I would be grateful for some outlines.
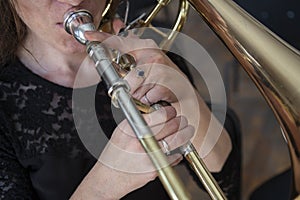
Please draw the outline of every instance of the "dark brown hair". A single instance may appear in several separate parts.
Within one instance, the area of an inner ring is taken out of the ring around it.
[[[14,59],[15,59],[16,52],[19,44],[23,41],[26,35],[26,26],[22,21],[18,15],[17,15],[14,3],[10,0],[1,0],[0,3],[0,25],[1,29],[0,34],[0,66],[2,66],[6,63]]]
[[[0,34],[0,67],[16,58],[16,52],[19,46],[23,41],[26,35],[27,31],[26,26],[18,15],[16,11],[15,6],[17,6],[13,0],[0,0],[0,25],[1,29]],[[113,0],[111,4],[111,8],[105,18],[112,18],[115,13],[119,0]]]

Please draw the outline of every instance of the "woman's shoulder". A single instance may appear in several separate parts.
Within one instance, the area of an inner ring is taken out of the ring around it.
[[[0,94],[4,92],[8,94],[18,94],[22,95],[24,91],[36,91],[36,93],[41,92],[41,90],[47,90],[48,93],[52,93],[56,92],[61,93],[66,93],[66,88],[63,87],[50,82],[36,74],[29,69],[17,58],[16,59],[4,65],[0,66]]]
[[[27,71],[25,66],[17,59],[16,59],[4,65],[0,66],[0,99],[4,100],[3,99],[3,95],[7,95],[16,94],[19,89],[20,88],[25,85],[29,85],[28,84],[33,78],[33,76],[28,72]]]
[[[0,68],[0,110],[5,112],[6,114],[10,113],[12,115],[21,110],[27,104],[34,105],[39,97],[45,97],[43,90],[47,88],[45,84],[41,83],[36,76],[29,71],[19,60],[15,60],[5,65]]]
[[[0,81],[2,82],[6,82],[14,80],[14,79],[22,73],[22,68],[24,67],[22,63],[17,59],[16,59],[0,66]]]
[[[15,60],[0,67],[0,101],[2,105],[4,101],[5,102],[8,103],[7,100],[9,99],[13,100],[10,98],[17,95],[20,88],[24,85],[28,85],[28,80],[32,77],[28,77],[31,75],[26,73],[23,68],[22,64],[19,60]]]

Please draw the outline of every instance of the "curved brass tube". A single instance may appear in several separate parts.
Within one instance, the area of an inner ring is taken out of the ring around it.
[[[176,36],[178,32],[182,31],[183,26],[186,21],[188,13],[190,7],[188,1],[186,0],[180,0],[179,4],[178,13],[176,19],[176,20],[172,29],[168,34],[164,33],[157,29],[152,29],[155,31],[159,34],[165,38],[160,42],[159,47],[165,50],[169,49],[169,48]],[[147,27],[151,26],[151,23],[153,19],[154,19],[161,9],[169,4],[171,0],[158,0],[157,4],[148,15],[146,19],[144,21],[140,21],[140,25],[139,26],[143,27]]]
[[[288,145],[290,154],[293,171],[293,182],[291,198],[299,198],[300,192],[300,132],[299,128],[300,123],[299,119],[300,111],[300,60],[299,51],[293,48],[248,14],[235,3],[227,0],[188,0],[189,2],[207,22],[215,33],[220,37],[229,49],[241,64],[244,69],[252,79],[272,109],[277,119],[281,126],[283,133]]]

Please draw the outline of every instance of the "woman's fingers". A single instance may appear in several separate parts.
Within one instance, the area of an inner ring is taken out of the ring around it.
[[[108,33],[104,32],[88,31],[87,30],[84,34],[87,40],[92,41],[97,41],[102,42],[111,37],[112,37],[112,35]]]
[[[149,125],[156,140],[161,141],[163,138],[169,145],[171,151],[187,143],[193,137],[194,133],[194,128],[190,125],[185,117],[181,116],[176,116],[176,112],[174,108],[170,106],[161,108],[157,111],[153,112],[154,113],[144,115],[144,118],[147,124]],[[120,124],[122,125],[117,128],[123,132],[121,133],[126,135],[130,138],[135,138],[135,136],[131,129],[130,125],[125,121]]]
[[[127,80],[131,88],[131,92],[136,99],[141,99],[143,103],[147,103],[142,98],[147,92],[150,102],[154,103],[163,100],[169,102],[174,102],[178,100],[182,92],[179,88],[183,87],[182,86],[181,82],[187,82],[187,80],[179,71],[166,55],[158,48],[153,40],[149,39],[141,39],[134,37],[121,37],[99,32],[88,32],[84,35],[91,41],[99,41],[106,46],[110,48],[119,50],[122,53],[128,53],[134,57],[137,65],[136,67],[130,71],[124,79]],[[176,96],[179,96],[177,99]]]
[[[174,134],[168,136],[159,140],[159,143],[163,151],[166,153],[170,152],[186,144],[190,141],[194,134],[195,128],[190,125],[178,131]]]
[[[144,85],[138,89],[132,94],[134,98],[139,99],[140,99],[140,101],[148,105],[151,105],[161,101],[170,102],[170,103],[178,101],[177,100],[177,98],[175,94],[167,88],[158,84],[155,85],[151,84],[147,84],[145,85]]]
[[[144,50],[150,49],[159,49],[154,41],[150,39],[140,39],[136,37],[131,36],[129,37],[123,37],[115,35],[112,35],[108,33],[102,32],[91,31],[87,31],[86,33],[85,31],[85,37],[90,41],[98,41],[109,48],[118,50],[123,53],[129,53],[129,52],[133,54],[138,53],[140,54],[138,55],[134,55],[134,57],[139,56],[141,54],[145,54]],[[139,50],[143,50],[144,51],[137,51]]]
[[[160,140],[167,137],[178,133],[175,133],[187,127],[188,126],[188,122],[186,118],[182,116],[178,116],[170,120],[163,124],[159,124],[151,127],[156,139],[159,140]]]
[[[169,106],[165,106],[167,107],[163,107],[156,111],[149,114],[144,114],[143,116],[146,122],[149,127],[153,127],[161,125],[162,128],[167,122],[176,117],[176,111],[173,107]],[[122,132],[132,137],[135,137],[134,133],[133,133],[131,128],[129,124],[125,120],[118,125],[118,129],[122,130]],[[155,129],[158,130],[158,128]]]

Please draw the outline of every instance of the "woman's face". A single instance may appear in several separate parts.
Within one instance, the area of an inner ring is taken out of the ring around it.
[[[90,11],[94,18],[95,24],[99,24],[105,5],[106,0],[13,0],[15,6],[18,14],[26,25],[28,30],[27,39],[30,39],[31,45],[39,45],[35,47],[41,48],[49,46],[53,47],[65,54],[80,52],[84,51],[84,46],[79,44],[72,36],[65,32],[63,25],[64,17],[65,13],[72,10],[85,9]]]

